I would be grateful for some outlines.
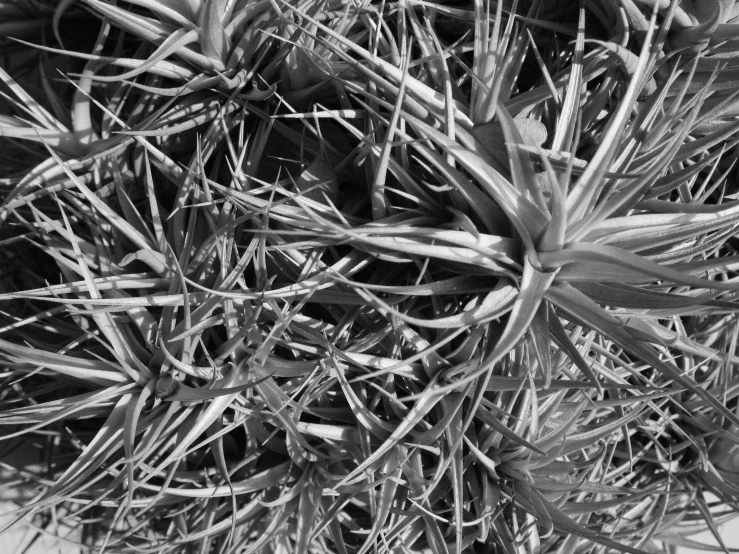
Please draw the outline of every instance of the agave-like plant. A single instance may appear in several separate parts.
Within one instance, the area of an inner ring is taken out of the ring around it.
[[[92,131],[70,135],[70,150],[36,136],[48,154],[40,169],[10,179],[2,210],[8,272],[3,280],[0,349],[4,366],[0,422],[10,443],[48,437],[59,457],[41,473],[24,472],[38,496],[18,512],[16,523],[53,510],[60,525],[87,529],[79,541],[109,552],[525,552],[664,552],[702,524],[715,532],[739,494],[736,432],[739,426],[736,366],[738,265],[733,236],[739,223],[739,206],[730,180],[739,130],[724,100],[712,106],[717,74],[696,78],[707,50],[696,51],[688,64],[673,52],[687,36],[689,10],[675,2],[586,3],[560,6],[549,2],[473,3],[471,7],[431,3],[164,2],[83,0],[104,18],[102,32],[74,96]],[[109,25],[157,46],[146,59],[105,56]],[[115,80],[101,72],[106,61],[132,69],[101,97],[91,84]],[[259,75],[273,96],[243,93],[242,85]],[[23,89],[7,74],[19,110]]]

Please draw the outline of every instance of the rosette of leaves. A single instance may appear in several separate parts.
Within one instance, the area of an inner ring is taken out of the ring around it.
[[[104,67],[100,54],[104,51],[121,60],[122,43],[119,39],[111,53],[104,50],[111,33],[111,24],[92,18],[98,25],[91,36],[75,41],[75,46],[89,48],[90,53],[68,51],[44,44],[34,45],[17,40],[14,49],[21,55],[8,57],[8,63],[0,67],[3,97],[0,103],[0,134],[7,140],[0,184],[5,187],[0,208],[0,220],[4,220],[18,208],[38,201],[45,202],[56,193],[73,186],[58,159],[63,160],[81,181],[89,184],[99,178],[106,182],[111,178],[121,183],[131,183],[145,150],[165,171],[169,180],[176,181],[183,176],[178,164],[189,165],[196,136],[219,113],[229,115],[241,108],[209,90],[201,91],[176,101],[145,91],[161,84],[162,76],[147,74],[136,79],[137,88],[124,81],[94,85],[94,78],[108,74],[110,67]],[[102,199],[116,194],[114,187],[96,191]],[[70,21],[71,12],[66,11],[59,21]],[[71,17],[70,27],[75,27],[79,21]],[[67,29],[61,28],[61,35],[68,36]],[[137,135],[130,134],[132,129],[138,129]]]
[[[408,277],[406,296],[465,290],[458,282],[447,284],[437,276],[498,275],[497,288],[472,303],[406,300],[399,288],[338,277],[378,310],[413,328],[402,334],[430,374],[450,383],[431,379],[424,391],[409,395],[416,401],[405,426],[343,481],[360,479],[363,472],[381,466],[395,445],[425,416],[441,406],[442,420],[457,416],[443,409],[442,399],[453,392],[469,395],[470,405],[478,409],[495,375],[541,377],[544,390],[551,384],[551,345],[598,390],[604,385],[574,344],[604,341],[588,354],[596,358],[615,346],[631,374],[633,361],[664,384],[688,391],[696,406],[704,406],[698,419],[683,414],[686,429],[710,413],[711,441],[730,441],[735,420],[736,396],[724,404],[696,383],[716,380],[730,384],[735,374],[730,363],[691,373],[692,383],[673,362],[700,344],[664,319],[715,323],[707,314],[734,313],[736,283],[733,277],[735,258],[722,248],[736,228],[735,204],[716,202],[716,189],[725,190],[726,172],[688,192],[696,176],[716,167],[725,149],[736,145],[736,124],[694,140],[705,91],[686,105],[665,93],[679,75],[661,84],[644,99],[645,89],[659,59],[668,28],[655,35],[653,23],[627,82],[595,80],[609,69],[600,50],[585,51],[584,13],[580,20],[570,71],[550,76],[539,88],[518,92],[510,73],[521,69],[527,45],[526,34],[476,21],[479,33],[468,48],[476,53],[471,67],[452,63],[415,72],[408,44],[426,45],[425,60],[444,53],[409,9],[396,24],[408,34],[399,36],[396,49],[402,54],[399,67],[330,32],[320,22],[300,14],[348,54],[359,58],[370,70],[354,67],[368,81],[342,79],[342,87],[355,93],[362,111],[355,116],[364,126],[345,120],[346,112],[326,110],[321,117],[332,118],[351,132],[366,153],[372,222],[362,225],[334,218],[331,211],[303,202],[313,224],[292,223],[326,245],[349,244],[380,259],[418,266],[424,273]],[[552,489],[532,487],[531,475],[512,471],[509,476],[522,490],[519,501],[545,528],[604,539],[575,526],[550,504]],[[658,523],[668,504],[651,504],[641,520],[623,528],[623,538],[654,526],[649,538],[665,528]],[[727,225],[686,237],[676,232],[677,221],[717,223],[727,213]],[[685,476],[685,494],[693,496],[707,485],[671,458],[675,472]],[[472,428],[477,414],[473,409],[447,449],[472,447],[463,432]],[[476,459],[499,470],[514,456],[491,449]],[[545,455],[532,465],[531,451],[512,438],[526,461],[517,467],[540,467],[544,472],[550,459]],[[546,150],[538,150],[541,118],[552,122]],[[450,360],[450,343],[459,331],[464,354]],[[506,323],[476,331],[475,325],[509,313]],[[676,502],[674,518],[706,506]],[[439,461],[454,489],[453,455]],[[495,126],[505,138],[506,162],[501,161]],[[469,18],[463,9],[437,8],[450,17]],[[704,464],[711,463],[704,445],[692,452]],[[517,413],[516,435],[519,440],[528,418]],[[681,442],[681,450],[694,441],[679,427],[670,428],[688,442]],[[454,230],[439,230],[449,205],[454,218],[446,223]],[[659,298],[676,300],[681,297],[692,305],[653,303]],[[598,60],[601,67],[586,72],[584,60]],[[513,278],[518,290],[514,300],[506,294]],[[710,298],[711,308],[693,303],[696,298]],[[457,522],[458,549],[466,536]],[[545,167],[545,191],[537,168]],[[566,329],[582,334],[573,342]],[[665,447],[653,459],[665,460]],[[623,417],[645,417],[637,410]],[[711,526],[709,510],[700,510]],[[612,117],[601,110],[610,103]]]
[[[196,0],[184,2],[165,0],[134,0],[119,4],[102,0],[84,0],[84,4],[122,30],[140,39],[142,44],[149,44],[155,49],[144,59],[109,60],[113,63],[129,70],[114,77],[96,77],[99,82],[111,82],[122,79],[128,80],[144,73],[154,74],[174,81],[176,85],[157,89],[156,94],[181,95],[196,90],[215,88],[224,91],[248,89],[251,98],[266,98],[273,92],[271,88],[282,62],[292,48],[291,42],[299,39],[295,27],[284,20],[269,1],[249,2],[242,0]]]
[[[537,18],[537,2],[516,22],[503,7],[415,4],[343,6],[341,32],[311,7],[277,2],[270,13],[275,25],[294,25],[300,38],[277,66],[285,77],[295,66],[319,68],[311,79],[291,81],[291,91],[308,90],[329,76],[331,95],[295,94],[295,103],[269,113],[237,96],[204,116],[191,156],[176,163],[156,145],[179,126],[157,109],[121,135],[137,143],[128,181],[106,172],[83,173],[55,152],[60,187],[7,210],[6,229],[34,246],[33,258],[18,246],[4,251],[9,271],[0,300],[7,306],[0,346],[6,369],[0,418],[6,441],[52,436],[67,458],[24,476],[36,485],[39,496],[19,514],[29,516],[53,509],[64,525],[93,528],[87,543],[116,552],[434,552],[663,552],[681,529],[716,525],[736,496],[730,460],[736,440],[736,258],[732,244],[739,213],[725,170],[739,127],[697,133],[707,90],[685,102],[667,93],[686,71],[676,67],[669,80],[653,82],[669,28],[650,23],[631,71],[588,33],[589,10],[575,10],[575,22],[553,29]],[[537,49],[548,40],[566,45],[557,57]],[[119,117],[138,107],[125,104],[111,113]],[[704,492],[715,492],[719,504],[706,503]],[[575,28],[575,44],[559,35]]]

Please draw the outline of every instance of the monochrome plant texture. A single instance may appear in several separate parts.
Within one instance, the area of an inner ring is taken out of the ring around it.
[[[4,456],[30,446],[46,461],[0,465],[35,496],[11,515],[4,529],[26,525],[86,552],[395,554],[672,552],[705,527],[724,545],[717,526],[739,509],[739,270],[737,159],[739,152],[739,7],[731,0],[300,0],[0,0],[0,361],[0,434]]]

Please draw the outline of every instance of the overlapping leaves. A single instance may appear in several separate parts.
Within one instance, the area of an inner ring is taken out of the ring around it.
[[[2,120],[9,136],[39,142],[49,154],[34,170],[9,180],[2,208],[10,266],[21,277],[4,279],[1,351],[5,368],[0,424],[8,441],[52,433],[70,456],[41,475],[30,473],[40,492],[19,518],[54,510],[71,526],[98,509],[105,522],[90,542],[114,552],[258,552],[472,552],[479,546],[497,552],[652,551],[676,540],[676,523],[701,520],[713,529],[721,511],[703,501],[705,490],[728,502],[738,494],[733,454],[737,426],[735,233],[739,214],[730,181],[737,130],[727,99],[716,104],[716,72],[705,77],[701,51],[687,64],[667,54],[706,27],[674,2],[647,12],[639,2],[600,3],[558,8],[542,2],[474,4],[469,8],[414,1],[396,3],[186,2],[84,2],[107,19],[75,93],[73,129],[56,117],[6,73],[14,113]],[[112,28],[154,45],[147,58],[105,55]],[[245,84],[258,76],[275,96],[244,92]],[[103,62],[126,68],[124,75],[103,73]],[[722,125],[705,126],[707,109]],[[26,101],[32,121],[18,115]],[[101,103],[93,85],[107,87]],[[717,13],[730,22],[723,3]]]

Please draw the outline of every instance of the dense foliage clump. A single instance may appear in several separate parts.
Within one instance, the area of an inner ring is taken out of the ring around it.
[[[0,436],[4,467],[29,494],[7,526],[29,524],[85,551],[119,553],[534,553],[667,552],[700,528],[713,530],[739,509],[739,287],[737,157],[739,141],[739,6],[732,0],[308,1],[286,0],[0,0]]]

